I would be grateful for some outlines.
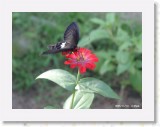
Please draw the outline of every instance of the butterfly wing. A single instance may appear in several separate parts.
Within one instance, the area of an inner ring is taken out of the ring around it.
[[[79,39],[79,30],[78,25],[74,22],[72,22],[67,28],[64,34],[64,39],[67,43],[73,47],[77,47],[77,46]]]
[[[58,43],[54,45],[50,45],[48,48],[50,49],[46,51],[41,54],[52,54],[64,51],[72,50],[76,48],[77,46],[77,44],[79,40],[79,30],[77,24],[74,22],[70,24],[67,28],[64,34],[64,40],[59,42]]]
[[[54,45],[50,45],[48,46],[48,50],[42,53],[42,55],[49,54],[54,54],[62,51],[66,51],[71,49],[70,46],[68,46],[67,42],[63,41],[62,41],[58,42],[58,43]]]

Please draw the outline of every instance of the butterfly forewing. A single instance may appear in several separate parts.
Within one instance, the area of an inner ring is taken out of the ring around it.
[[[64,34],[64,39],[67,43],[71,43],[72,45],[76,45],[76,47],[79,40],[79,29],[76,23],[74,22],[70,24],[67,28]]]

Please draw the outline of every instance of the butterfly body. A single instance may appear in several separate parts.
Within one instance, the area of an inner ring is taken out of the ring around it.
[[[79,30],[77,24],[74,22],[70,24],[67,28],[64,34],[64,39],[61,41],[53,45],[49,45],[48,48],[49,49],[41,54],[54,54],[59,52],[68,51],[73,51],[77,46],[79,39]]]

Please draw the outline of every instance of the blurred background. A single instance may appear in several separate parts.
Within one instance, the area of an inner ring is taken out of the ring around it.
[[[142,98],[141,100],[142,92],[142,14],[135,12],[113,13],[58,13],[24,13],[14,12],[12,15],[12,76],[13,83],[12,92],[12,108],[17,109],[42,109],[47,106],[51,105],[58,109],[61,108],[64,102],[71,93],[50,81],[44,79],[40,80],[35,80],[36,77],[45,71],[56,68],[60,68],[68,71],[76,75],[77,71],[76,69],[72,70],[67,66],[63,64],[65,60],[61,53],[54,55],[41,56],[40,54],[47,49],[47,45],[56,43],[62,39],[63,39],[63,34],[66,28],[71,22],[76,21],[79,26],[80,32],[80,40],[78,46],[88,48],[94,52],[98,57],[99,61],[94,71],[88,71],[82,77],[86,77],[90,76],[102,80],[112,87],[113,90],[123,98],[120,100],[109,99],[99,95],[96,96],[91,107],[93,109],[107,109],[118,108],[114,106],[118,104],[125,106],[121,108],[142,108]]]

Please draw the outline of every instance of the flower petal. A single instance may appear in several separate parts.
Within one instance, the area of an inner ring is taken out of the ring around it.
[[[78,65],[75,64],[71,64],[70,67],[71,68],[73,69],[74,68]]]
[[[97,66],[93,63],[87,63],[86,66],[88,69],[92,70]]]
[[[86,72],[86,67],[82,66],[78,69],[80,69],[80,73],[82,74]]]
[[[71,64],[73,62],[70,60],[68,60],[63,63],[65,64]]]

